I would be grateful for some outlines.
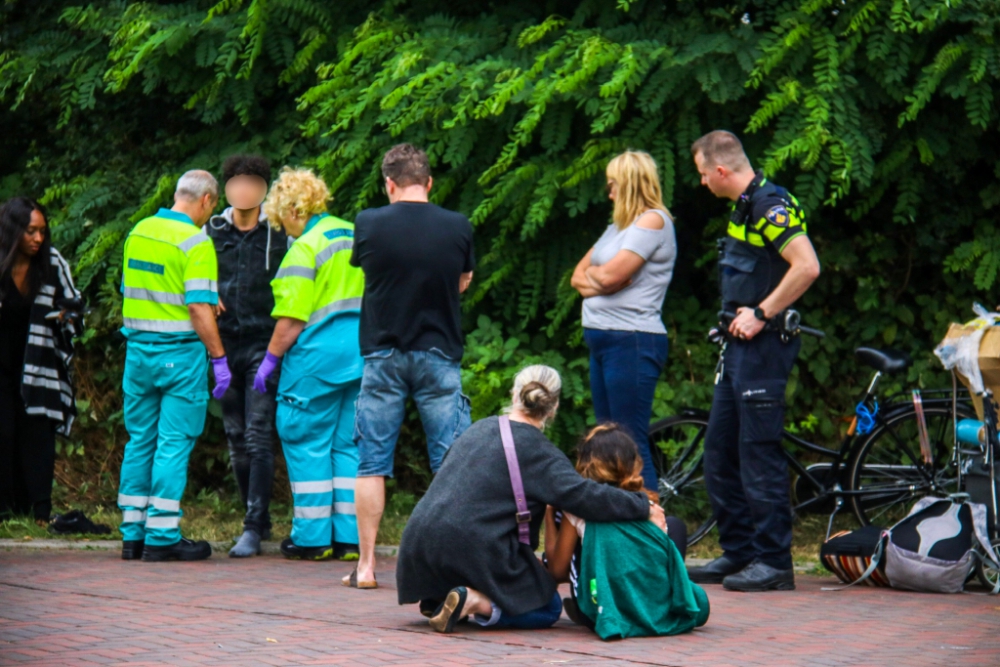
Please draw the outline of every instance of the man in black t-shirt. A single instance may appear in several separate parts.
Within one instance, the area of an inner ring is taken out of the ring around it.
[[[360,326],[360,347],[366,361],[356,413],[355,438],[360,452],[355,495],[360,545],[358,569],[343,583],[360,588],[375,588],[374,545],[385,502],[385,477],[393,477],[394,449],[403,420],[406,398],[413,396],[426,435],[432,473],[437,471],[449,446],[471,423],[468,398],[462,394],[460,366],[463,350],[459,296],[471,283],[475,263],[472,226],[464,215],[430,204],[427,197],[433,183],[426,154],[410,144],[398,144],[384,155],[382,169],[390,206],[362,211],[356,218],[351,264],[365,271],[365,283]]]

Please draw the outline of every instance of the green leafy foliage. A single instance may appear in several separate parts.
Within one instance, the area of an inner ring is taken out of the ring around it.
[[[274,0],[148,2],[54,0],[46,3],[6,2],[0,11],[0,114],[4,128],[0,197],[24,192],[48,204],[56,242],[74,262],[77,279],[93,307],[83,356],[107,360],[93,391],[85,433],[102,429],[120,443],[120,399],[115,398],[122,351],[111,333],[120,325],[118,285],[122,242],[133,222],[170,199],[172,179],[189,167],[217,169],[225,156],[239,150],[260,151],[280,163],[312,165],[325,177],[335,197],[332,209],[343,217],[384,202],[378,160],[390,145],[407,140],[427,148],[435,172],[434,202],[465,212],[475,224],[479,265],[465,303],[468,344],[463,378],[478,418],[502,408],[514,373],[523,363],[548,362],[564,373],[564,404],[551,436],[568,448],[592,417],[578,299],[567,278],[610,219],[603,172],[608,159],[625,148],[646,149],[657,159],[679,238],[679,261],[663,312],[671,337],[670,359],[656,393],[655,415],[710,402],[715,350],[703,339],[717,309],[713,239],[722,233],[726,206],[701,187],[687,147],[705,131],[723,127],[742,133],[751,160],[800,198],[825,272],[799,304],[807,323],[828,331],[824,340],[807,339],[789,389],[792,422],[832,439],[867,373],[850,360],[855,345],[889,345],[913,352],[918,362],[896,386],[943,382],[930,351],[950,321],[970,318],[972,300],[990,301],[1000,267],[1000,248],[991,214],[1000,201],[996,90],[1000,72],[997,0],[896,0],[721,3],[586,0],[453,5],[403,0],[369,3]],[[409,423],[405,436],[419,442],[419,426]]]

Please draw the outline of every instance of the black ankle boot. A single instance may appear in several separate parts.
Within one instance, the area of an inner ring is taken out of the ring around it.
[[[122,560],[138,560],[142,559],[144,548],[144,541],[139,540],[122,541],[122,549],[121,556]]]
[[[756,592],[772,590],[795,590],[794,569],[779,569],[758,561],[754,561],[740,572],[727,577],[722,582],[725,589],[746,592]]]
[[[297,545],[290,538],[286,538],[280,545],[281,552],[286,558],[294,560],[313,560],[318,561],[330,559],[333,555],[333,546],[305,547]]]
[[[157,546],[145,545],[142,557],[143,562],[182,561],[194,561],[208,559],[211,555],[212,551],[211,547],[207,541],[194,541],[182,538],[179,542],[166,546]]]
[[[749,561],[739,562],[734,561],[724,555],[717,558],[703,566],[688,568],[687,572],[689,577],[692,582],[700,584],[716,584],[721,583],[725,577],[738,573],[748,565]]]

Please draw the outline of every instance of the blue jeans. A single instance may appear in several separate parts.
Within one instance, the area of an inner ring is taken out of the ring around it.
[[[518,615],[510,615],[494,606],[494,615],[488,620],[482,617],[469,618],[478,624],[486,627],[518,629],[543,629],[548,628],[555,624],[561,616],[562,610],[562,600],[557,590],[547,605]]]
[[[648,433],[655,388],[667,358],[668,340],[667,335],[641,332],[602,330],[584,328],[584,339],[590,350],[590,374],[592,398],[596,417],[599,423],[615,422],[622,426],[635,440],[643,460],[643,482],[647,490],[658,491],[658,481],[651,453]]]
[[[471,425],[470,401],[462,392],[459,361],[450,358],[435,348],[428,351],[402,352],[394,349],[382,350],[366,356],[360,394],[357,403],[354,438],[358,446],[359,463],[357,476],[393,476],[394,450],[405,415],[405,400],[412,396],[418,410],[426,437],[431,470],[436,474],[451,443]]]

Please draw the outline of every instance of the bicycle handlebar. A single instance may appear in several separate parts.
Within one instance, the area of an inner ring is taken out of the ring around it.
[[[780,329],[787,333],[794,335],[802,333],[819,338],[825,338],[826,334],[822,331],[811,327],[804,326],[799,323],[800,317],[797,311],[789,309],[785,313],[785,320],[778,325]],[[731,321],[737,317],[735,313],[724,311],[719,313],[720,319],[727,318]],[[778,320],[775,316],[771,321]]]

